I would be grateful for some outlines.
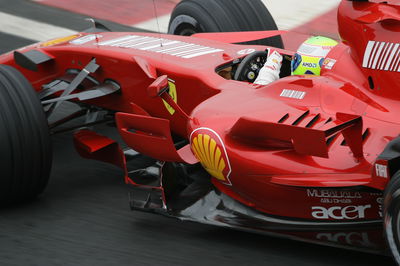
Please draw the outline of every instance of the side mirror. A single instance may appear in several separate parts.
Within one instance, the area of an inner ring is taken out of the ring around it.
[[[147,88],[147,92],[150,97],[153,98],[161,96],[164,92],[168,90],[169,86],[168,83],[168,79],[167,75],[164,75],[159,77]]]

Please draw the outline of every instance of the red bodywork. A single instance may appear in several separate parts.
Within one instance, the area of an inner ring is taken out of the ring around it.
[[[119,131],[127,144],[136,150],[160,160],[193,163],[198,160],[213,177],[213,184],[222,192],[248,206],[270,215],[298,219],[337,222],[372,221],[381,219],[382,193],[392,174],[388,169],[386,161],[376,161],[389,142],[398,136],[400,129],[399,54],[400,6],[391,4],[343,1],[339,9],[339,29],[342,42],[329,53],[323,66],[321,76],[288,76],[266,86],[258,86],[249,83],[226,79],[217,74],[216,69],[242,58],[248,49],[265,50],[265,46],[236,45],[217,41],[219,36],[184,37],[146,33],[115,33],[81,34],[71,41],[43,43],[20,49],[21,54],[36,48],[54,59],[41,65],[35,73],[16,64],[12,53],[0,56],[0,63],[15,66],[30,80],[36,90],[63,75],[69,69],[81,69],[94,57],[101,68],[91,76],[101,82],[108,79],[117,81],[122,92],[84,102],[92,105],[118,112],[116,116]],[[101,148],[108,141],[88,132],[76,137],[82,146],[91,147],[90,138]],[[191,144],[177,151],[173,144],[170,132],[189,140]],[[157,95],[165,79],[154,80],[164,75],[168,76],[170,96],[166,93]],[[196,46],[196,50],[173,51],[174,45]],[[116,155],[110,160],[123,168],[124,159]],[[288,56],[294,55],[292,51],[277,50]],[[127,183],[135,183],[126,176]],[[170,51],[165,51],[167,46],[172,47]],[[107,154],[97,156],[104,159]],[[88,154],[97,151],[89,149]]]

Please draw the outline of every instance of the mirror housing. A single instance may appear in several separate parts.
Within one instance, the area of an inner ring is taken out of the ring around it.
[[[148,96],[152,98],[159,97],[169,88],[168,81],[168,76],[166,75],[165,75],[158,77],[147,89]]]

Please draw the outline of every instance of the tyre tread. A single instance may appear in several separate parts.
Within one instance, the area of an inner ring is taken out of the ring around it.
[[[2,110],[1,120],[4,126],[1,135],[5,138],[2,142],[2,153],[1,157],[9,156],[8,162],[4,166],[4,176],[1,177],[0,200],[1,205],[18,202],[32,198],[43,192],[47,184],[50,172],[52,157],[50,137],[46,118],[37,95],[31,85],[19,71],[12,67],[5,65],[0,65],[0,93]]]
[[[179,28],[171,29],[171,25],[175,18],[181,15],[186,15],[192,17],[204,27],[206,32],[222,32],[245,31],[270,30],[277,30],[276,23],[266,7],[260,0],[183,0],[176,6],[172,13],[169,28],[169,32],[175,34],[180,34],[175,31]],[[242,44],[254,44],[272,46],[280,48],[283,48],[282,40],[280,36],[244,43]]]

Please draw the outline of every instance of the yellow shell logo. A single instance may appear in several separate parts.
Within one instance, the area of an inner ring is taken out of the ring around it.
[[[208,134],[199,132],[199,134],[193,134],[192,139],[192,149],[195,155],[207,172],[214,177],[220,181],[224,183],[231,184],[229,179],[230,169],[229,161],[222,144],[218,137],[211,135],[215,134],[211,132],[207,132]]]

